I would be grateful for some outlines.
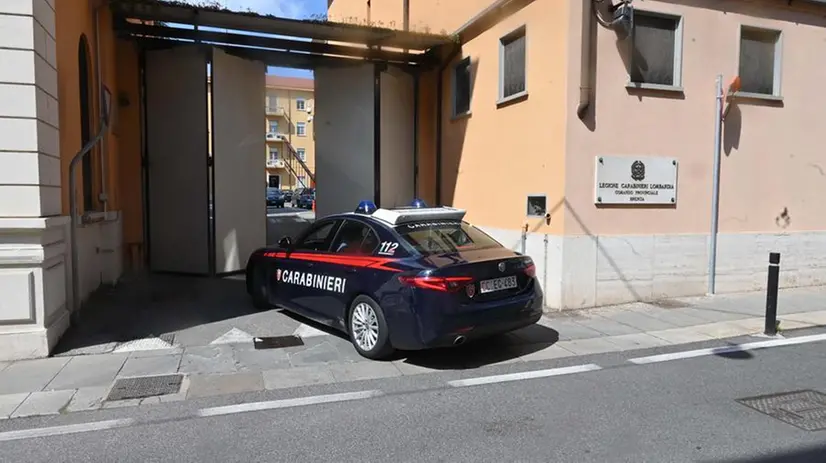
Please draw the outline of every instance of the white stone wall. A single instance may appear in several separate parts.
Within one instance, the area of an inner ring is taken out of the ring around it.
[[[640,300],[652,300],[706,294],[708,287],[708,235],[567,236],[530,234],[525,239],[526,254],[532,257],[537,267],[537,276],[545,292],[545,304],[548,309],[573,309],[616,304]],[[764,290],[766,285],[768,253],[781,252],[780,288],[826,285],[826,232],[802,232],[780,234],[720,234],[718,238],[716,276],[716,291],[720,293]],[[522,239],[520,231],[480,227],[511,250],[520,251]]]
[[[67,280],[67,217],[61,217],[58,95],[55,44],[55,16],[53,0],[2,0],[0,4],[0,147],[0,360],[46,356],[69,323],[66,294]]]

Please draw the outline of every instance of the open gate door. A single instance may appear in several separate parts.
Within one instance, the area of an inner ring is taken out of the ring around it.
[[[180,46],[168,49],[147,51],[145,71],[146,121],[146,140],[148,168],[148,199],[147,216],[149,236],[149,266],[152,271],[205,275],[210,273],[208,247],[209,213],[208,190],[208,154],[207,79],[206,55],[195,46]]]
[[[376,82],[375,64],[370,63],[337,67],[319,67],[314,70],[315,90],[315,103],[313,127],[316,155],[316,217],[322,217],[335,213],[353,211],[361,200],[378,201],[375,181],[379,178],[375,158]]]
[[[249,256],[255,249],[266,245],[266,179],[265,168],[266,153],[265,130],[263,124],[266,118],[265,109],[265,79],[266,67],[263,63],[247,60],[230,55],[220,49],[213,49],[212,70],[213,87],[212,93],[213,179],[214,220],[215,274],[225,274],[244,270]]]

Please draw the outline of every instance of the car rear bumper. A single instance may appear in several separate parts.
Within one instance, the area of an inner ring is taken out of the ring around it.
[[[393,346],[402,350],[417,350],[453,346],[457,337],[461,336],[468,340],[483,338],[516,330],[534,324],[541,318],[543,311],[543,295],[536,284],[535,289],[525,294],[497,301],[485,303],[470,310],[465,307],[460,307],[456,310],[447,310],[431,307],[413,311],[395,312],[390,322],[390,335]]]

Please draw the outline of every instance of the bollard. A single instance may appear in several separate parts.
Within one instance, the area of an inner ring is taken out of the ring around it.
[[[771,252],[769,256],[768,276],[767,280],[766,301],[765,329],[764,334],[770,336],[776,335],[777,331],[777,310],[778,292],[780,261],[780,253]]]

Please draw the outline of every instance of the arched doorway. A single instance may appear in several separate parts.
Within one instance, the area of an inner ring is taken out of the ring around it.
[[[90,69],[91,63],[88,40],[85,35],[81,33],[78,49],[79,88],[81,148],[92,140],[92,103],[91,99],[92,93],[91,71]],[[82,182],[83,208],[84,212],[92,210],[94,206],[93,197],[93,169],[92,164],[93,158],[92,153],[88,153],[82,160]]]

